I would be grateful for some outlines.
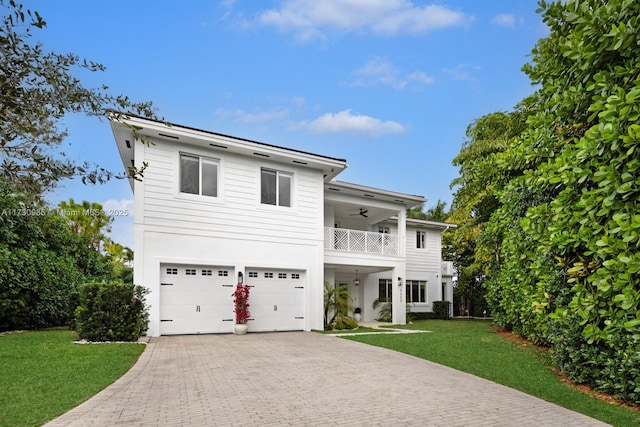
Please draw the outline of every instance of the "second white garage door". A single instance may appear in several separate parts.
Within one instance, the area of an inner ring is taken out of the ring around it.
[[[270,331],[284,331],[303,330],[305,323],[305,309],[304,300],[305,290],[304,271],[246,268],[246,283],[251,286],[250,297],[250,304],[251,320],[249,326],[249,332]]]

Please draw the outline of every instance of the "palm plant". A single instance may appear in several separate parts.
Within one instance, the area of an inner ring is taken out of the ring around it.
[[[324,304],[324,320],[325,326],[335,322],[337,317],[346,317],[353,309],[353,305],[349,290],[347,285],[332,286],[331,283],[325,281]]]
[[[393,322],[392,311],[392,302],[389,300],[382,302],[379,297],[373,301],[372,308],[375,310],[382,304],[381,308],[380,306],[379,316],[376,320],[383,322]],[[412,320],[412,316],[410,311],[411,307],[410,303],[406,303],[406,321],[407,323]]]

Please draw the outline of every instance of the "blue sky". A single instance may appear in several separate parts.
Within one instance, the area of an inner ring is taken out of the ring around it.
[[[475,119],[491,112],[508,110],[535,90],[521,70],[537,40],[549,34],[532,0],[473,0],[427,1],[409,0],[157,1],[38,1],[25,2],[27,8],[38,11],[49,25],[34,35],[47,49],[62,53],[71,52],[107,66],[106,72],[78,75],[89,86],[108,85],[113,93],[124,93],[134,100],[155,102],[159,115],[170,122],[330,156],[346,158],[351,166],[337,178],[343,181],[427,197],[429,207],[439,199],[451,204],[450,182],[458,175],[451,163],[465,139],[465,128]],[[73,158],[89,161],[117,171],[123,170],[108,122],[73,115],[64,121],[69,133],[65,149]],[[113,239],[132,247],[133,196],[127,182],[118,180],[102,186],[87,186],[69,180],[48,197],[52,204],[70,198],[102,203],[105,207],[129,209],[131,216],[115,218]]]

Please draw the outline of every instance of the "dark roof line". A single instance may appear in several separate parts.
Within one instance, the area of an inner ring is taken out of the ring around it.
[[[347,159],[333,157],[309,152],[262,142],[240,137],[230,135],[206,130],[188,126],[173,123],[163,120],[149,118],[129,113],[113,110],[108,110],[107,113],[112,113],[116,115],[121,115],[125,117],[131,117],[154,122],[172,127],[177,127],[204,133],[243,141],[268,147],[280,149],[297,153],[320,157],[336,161],[347,162]]]

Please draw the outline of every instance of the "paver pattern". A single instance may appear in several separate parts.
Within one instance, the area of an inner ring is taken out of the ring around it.
[[[335,337],[310,332],[248,333],[244,336],[224,335],[176,336],[150,339],[147,348],[133,368],[116,382],[86,402],[47,424],[51,427],[60,426],[389,426],[602,426],[607,424],[492,382],[446,367],[408,355]]]

